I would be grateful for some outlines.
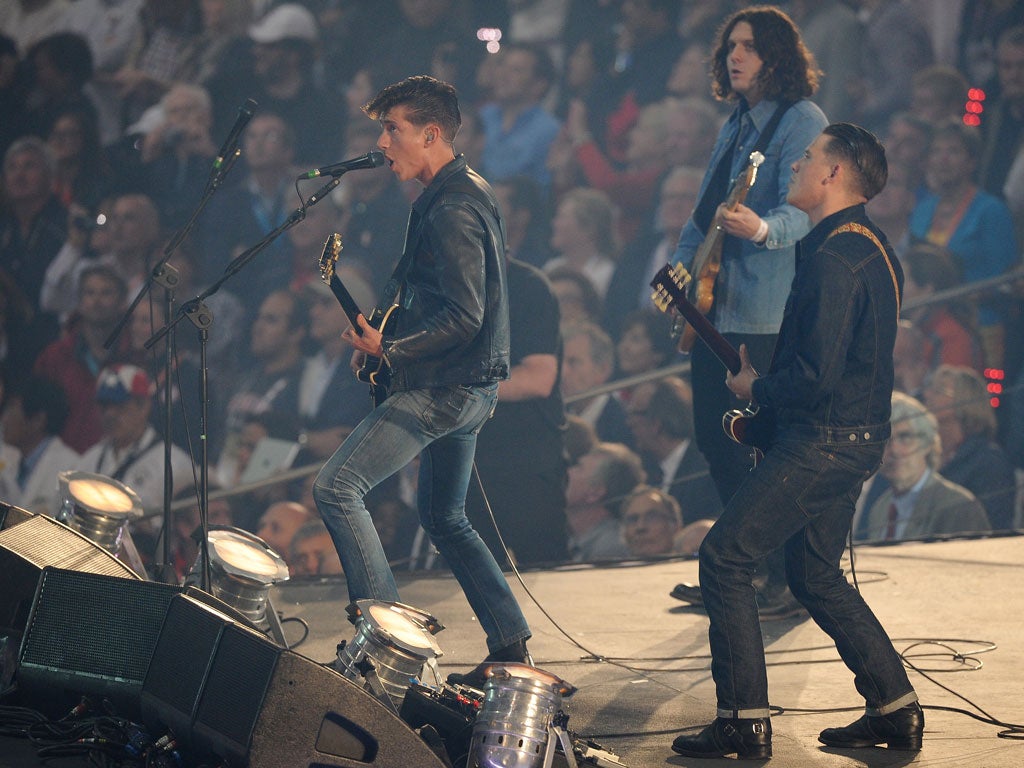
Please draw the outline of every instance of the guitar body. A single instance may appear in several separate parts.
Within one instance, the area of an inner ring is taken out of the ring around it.
[[[358,379],[369,384],[375,405],[380,405],[386,398],[390,389],[391,371],[384,359],[376,356],[367,355],[361,367],[356,373]],[[383,313],[379,308],[375,309],[368,320],[371,325],[383,334],[393,329],[399,309],[398,305],[393,304]]]
[[[691,270],[695,278],[691,280],[686,293],[687,300],[705,317],[710,311],[714,300],[714,289],[720,270],[725,232],[721,228],[720,217],[716,214],[711,223],[710,229],[697,251],[691,265]],[[725,202],[727,209],[733,211],[745,200],[748,192],[755,182],[758,169],[765,159],[763,154],[755,151],[750,154],[748,166],[735,182]],[[680,352],[689,352],[699,335],[692,324],[686,324],[680,329],[677,347]]]
[[[687,289],[692,280],[688,272],[680,266],[674,267],[666,265],[653,278],[650,285],[655,289],[652,300],[661,311],[675,308],[693,330],[733,375],[738,374],[742,366],[739,354],[687,297]],[[775,423],[771,410],[750,404],[745,409],[732,409],[723,415],[722,423],[724,432],[736,442],[752,448],[755,464],[771,444],[775,430]]]
[[[330,287],[356,333],[362,335],[362,330],[357,321],[358,314],[362,314],[355,301],[336,273],[334,267],[342,249],[341,236],[336,233],[327,238],[320,260],[321,277]],[[368,355],[356,375],[358,379],[370,385],[370,393],[375,406],[380,405],[388,395],[391,378],[390,370],[383,358]],[[399,307],[393,303],[385,312],[376,307],[367,319],[370,325],[383,334],[392,329],[396,320]]]

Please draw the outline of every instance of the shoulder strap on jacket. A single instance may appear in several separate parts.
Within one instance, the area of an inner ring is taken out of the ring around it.
[[[829,238],[845,232],[854,232],[870,239],[882,254],[891,277],[895,294],[897,306],[897,315],[899,314],[901,303],[901,295],[897,278],[888,253],[886,249],[872,231],[866,227],[856,222],[849,222],[838,227],[830,233]]]

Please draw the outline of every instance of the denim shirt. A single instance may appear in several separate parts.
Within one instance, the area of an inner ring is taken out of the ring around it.
[[[768,237],[762,246],[730,236],[725,237],[721,265],[715,289],[714,322],[719,331],[726,333],[775,334],[781,323],[784,303],[794,274],[794,245],[810,228],[806,214],[785,202],[793,164],[828,124],[824,113],[811,101],[803,100],[794,104],[784,115],[764,152],[765,158],[744,203],[768,223]],[[738,132],[739,138],[733,158],[730,176],[734,179],[747,165],[761,132],[775,111],[779,102],[763,100],[749,110],[735,109],[720,131],[700,191],[702,196],[718,162]],[[682,230],[673,261],[689,268],[704,236],[691,217]]]
[[[798,244],[796,272],[769,372],[753,382],[754,401],[773,410],[780,433],[809,428],[858,432],[857,441],[880,443],[888,437],[894,376],[893,353],[898,317],[897,287],[902,296],[903,272],[884,236],[867,218],[863,205],[851,206],[825,218]],[[831,233],[847,222],[870,228],[889,253],[888,261],[870,238],[857,232]]]

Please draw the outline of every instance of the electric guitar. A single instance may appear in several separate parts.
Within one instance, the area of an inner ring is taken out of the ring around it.
[[[691,267],[696,278],[690,281],[686,294],[689,301],[704,316],[710,311],[714,297],[714,287],[720,270],[724,235],[717,215],[713,218],[709,230],[694,257]],[[759,167],[764,163],[765,157],[761,152],[755,151],[750,154],[748,166],[736,179],[725,202],[726,207],[731,211],[744,201],[750,188],[754,185]],[[677,347],[680,352],[690,352],[698,334],[694,326],[685,324],[678,330],[679,336]]]
[[[321,278],[328,284],[346,315],[355,332],[362,336],[362,330],[357,321],[358,314],[362,314],[354,299],[335,272],[335,266],[343,247],[340,234],[334,233],[327,239],[319,262]],[[387,398],[390,384],[391,372],[383,358],[366,354],[363,364],[356,373],[358,379],[369,384],[371,395],[375,405],[379,405]],[[393,304],[384,311],[376,306],[367,320],[370,325],[383,334],[393,327],[399,308],[397,304]]]
[[[653,289],[652,302],[663,312],[674,307],[730,372],[734,375],[738,374],[742,366],[739,353],[713,326],[707,318],[687,298],[687,287],[692,281],[691,275],[680,266],[667,265],[660,269],[650,283]],[[753,449],[755,464],[770,444],[776,424],[769,409],[751,404],[742,409],[732,409],[723,414],[722,425],[727,435],[736,442]]]

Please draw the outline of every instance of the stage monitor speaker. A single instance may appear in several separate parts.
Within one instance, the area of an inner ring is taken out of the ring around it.
[[[129,719],[137,718],[142,686],[170,599],[182,591],[179,586],[92,573],[48,567],[43,569],[23,638],[15,678],[21,695],[36,708],[51,714],[64,713],[84,695],[97,700],[109,700],[117,713]]]
[[[36,591],[42,569],[47,566],[139,580],[139,575],[107,551],[76,531],[49,517],[42,515],[21,514],[24,509],[15,514],[7,511],[4,518],[13,523],[0,530],[0,635],[8,637],[15,644],[24,630]],[[19,517],[23,518],[16,523],[12,522]]]
[[[0,530],[7,529],[28,519],[35,516],[36,514],[19,507],[2,502],[0,502]]]
[[[165,729],[174,732],[186,755],[202,762],[217,758],[233,768],[333,768],[409,768],[441,768],[444,764],[415,732],[384,705],[337,672],[271,642],[265,635],[234,622],[226,615],[183,594],[172,599],[141,693],[142,719],[154,735]]]

